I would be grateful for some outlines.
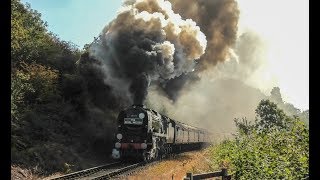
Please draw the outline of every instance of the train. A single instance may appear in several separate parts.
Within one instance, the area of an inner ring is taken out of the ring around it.
[[[144,105],[133,105],[127,108],[126,108],[119,113],[117,120],[117,130],[114,139],[114,147],[112,151],[112,157],[115,159],[133,159],[131,158],[142,160],[146,162],[159,159],[171,154],[202,148],[210,143],[210,134],[207,130],[188,125],[184,123],[174,120],[154,110],[146,108]]]

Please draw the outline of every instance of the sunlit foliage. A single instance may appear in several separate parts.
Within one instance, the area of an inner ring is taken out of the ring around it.
[[[289,117],[273,103],[268,100],[262,100],[255,111],[257,116],[253,124],[244,119],[240,120],[236,119],[236,124],[238,131],[234,140],[226,140],[220,144],[211,148],[213,161],[221,166],[229,168],[234,174],[235,179],[300,179],[308,176],[309,152],[309,131],[305,123],[296,117]]]

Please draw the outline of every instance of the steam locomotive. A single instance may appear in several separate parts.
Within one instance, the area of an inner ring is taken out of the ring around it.
[[[129,159],[133,158],[143,160],[147,162],[153,160],[162,158],[168,154],[191,150],[200,148],[209,143],[209,132],[203,129],[198,128],[179,122],[157,112],[155,110],[149,109],[142,105],[133,105],[130,107],[125,109],[119,113],[117,121],[117,132],[115,136],[115,145],[112,151],[112,157],[115,159]]]

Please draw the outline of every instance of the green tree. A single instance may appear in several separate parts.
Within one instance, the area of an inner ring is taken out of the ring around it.
[[[35,104],[42,104],[50,102],[57,102],[60,98],[60,92],[57,85],[58,75],[57,71],[45,66],[37,64],[32,64],[20,63],[20,69],[13,69],[11,76],[11,119],[13,125],[17,125],[21,119],[27,111],[32,111]]]
[[[11,63],[12,67],[11,76],[11,156],[12,162],[32,168],[37,165],[43,174],[61,170],[64,164],[75,164],[72,170],[84,168],[84,164],[88,165],[84,153],[100,158],[106,155],[105,147],[110,147],[112,142],[110,137],[114,129],[114,121],[118,108],[123,106],[116,101],[111,88],[104,83],[104,73],[97,68],[99,61],[90,58],[87,51],[88,46],[81,50],[71,42],[64,41],[54,34],[47,31],[47,24],[41,20],[41,14],[31,8],[29,4],[23,5],[20,0],[11,0],[11,7],[12,12],[11,21]],[[80,57],[81,52],[85,53]]]
[[[25,105],[24,100],[25,94],[29,93],[28,92],[32,93],[36,91],[30,82],[30,74],[27,74],[20,70],[14,69],[12,74],[11,75],[11,115],[12,119],[19,119],[21,115],[22,111],[22,109]]]
[[[307,111],[303,111],[299,116],[299,118],[303,121],[309,126],[309,110],[305,110]]]
[[[244,118],[242,121],[236,119],[236,125],[239,132],[236,136],[234,140],[228,140],[218,145],[211,148],[212,152],[212,160],[215,164],[229,168],[234,174],[234,179],[301,179],[308,176],[309,150],[309,132],[306,124],[297,117],[288,117],[282,110],[277,108],[276,104],[267,100],[262,100],[256,110],[257,117],[253,124],[249,122]]]
[[[22,65],[22,67],[23,72],[26,74],[30,77],[29,81],[32,86],[34,89],[34,91],[28,91],[25,95],[25,102],[29,104],[33,104],[35,103],[39,104],[44,103],[58,101],[60,98],[60,93],[58,87],[58,71],[53,69],[52,68],[37,64],[26,64]]]
[[[286,128],[286,121],[288,121],[288,118],[284,112],[284,111],[278,108],[277,105],[269,100],[261,100],[256,110],[255,109],[256,115],[256,125],[258,129],[264,132],[273,130],[274,129],[279,129]]]
[[[11,17],[11,56],[13,65],[19,61],[32,62],[35,58],[39,57],[40,53],[39,49],[43,48],[50,37],[46,32],[47,32],[46,28],[47,24],[42,21],[40,17],[40,13],[36,11],[31,9],[29,3],[25,6],[18,0],[11,0],[11,8],[12,12]]]
[[[248,121],[246,118],[242,118],[241,120],[238,118],[236,118],[234,119],[236,127],[238,127],[239,134],[240,133],[246,135],[248,135],[254,130],[255,126],[255,125],[250,122],[252,121]]]

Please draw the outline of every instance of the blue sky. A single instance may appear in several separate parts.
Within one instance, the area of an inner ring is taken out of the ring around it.
[[[63,40],[72,42],[79,46],[80,49],[82,49],[84,44],[91,43],[95,37],[97,37],[105,25],[109,23],[116,15],[118,10],[122,4],[122,0],[93,0],[95,1],[87,0],[20,0],[24,3],[28,2],[31,6],[31,8],[36,10],[41,13],[42,20],[46,21],[48,24],[48,30],[56,34]]]

